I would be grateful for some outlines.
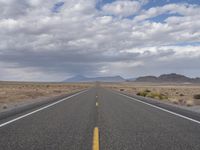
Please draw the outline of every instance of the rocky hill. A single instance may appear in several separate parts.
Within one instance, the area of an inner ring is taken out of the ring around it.
[[[183,75],[178,74],[174,73],[170,73],[172,74],[165,74],[158,76],[160,77],[152,76],[147,76],[139,77],[134,81],[139,82],[168,82],[183,83],[192,83],[199,82],[200,84],[200,78],[190,78]]]

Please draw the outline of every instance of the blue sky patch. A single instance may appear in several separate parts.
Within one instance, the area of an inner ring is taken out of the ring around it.
[[[200,4],[200,0],[149,0],[149,2],[143,6],[143,9],[149,9],[149,8],[162,6],[167,4],[176,3],[185,3],[194,4],[198,4],[198,5]],[[100,8],[104,5],[108,3],[111,3],[117,0],[102,0],[97,4],[97,8]]]
[[[169,4],[176,3],[174,4],[181,3],[196,4],[200,4],[200,0],[150,0],[147,4],[143,6],[143,9],[150,9],[148,8],[163,6]]]
[[[176,13],[172,14],[166,13],[164,14],[162,14],[152,18],[148,19],[149,20],[153,22],[157,22],[164,23],[166,19],[173,16],[179,17],[183,16],[177,13],[175,14]]]
[[[51,8],[52,12],[57,13],[59,12],[61,8],[64,4],[64,2],[57,2],[59,3],[55,3],[52,9]]]

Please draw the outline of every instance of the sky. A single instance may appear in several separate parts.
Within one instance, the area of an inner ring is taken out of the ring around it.
[[[132,78],[147,75],[159,75],[165,73],[178,73],[193,77],[200,76],[200,0],[60,0],[0,0],[0,80],[31,81],[61,81],[75,75],[84,75],[89,77],[121,75],[126,78]]]

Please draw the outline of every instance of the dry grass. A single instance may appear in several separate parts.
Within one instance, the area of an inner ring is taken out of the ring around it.
[[[64,94],[66,94],[82,90],[90,87],[93,84],[81,83],[33,83],[5,82],[0,82],[0,106],[6,109],[8,103],[14,103],[21,102],[31,100],[42,97],[47,97],[56,96]]]
[[[154,99],[167,101],[175,104],[189,106],[195,105],[199,105],[200,103],[200,99],[198,99],[198,95],[200,94],[200,85],[190,84],[170,84],[168,83],[164,84],[144,83],[121,83],[119,84],[105,84],[102,86],[109,88],[114,89],[112,90],[122,91],[128,94],[135,95],[140,95],[142,96],[154,98]]]

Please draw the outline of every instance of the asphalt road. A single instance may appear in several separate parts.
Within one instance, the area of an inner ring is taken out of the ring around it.
[[[145,104],[130,98],[118,94],[102,88],[93,88],[87,91],[45,107],[39,108],[15,115],[6,119],[0,121],[0,150],[93,150],[145,150],[200,150],[200,122],[174,114],[162,110]],[[94,128],[98,129],[98,135],[94,136]],[[95,143],[97,147],[93,147]]]

